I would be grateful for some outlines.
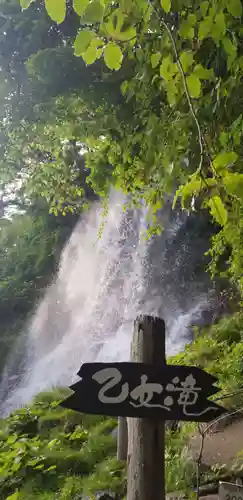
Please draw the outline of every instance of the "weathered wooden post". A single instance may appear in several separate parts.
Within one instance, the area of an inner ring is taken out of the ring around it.
[[[127,417],[119,417],[118,422],[117,446],[117,460],[125,461],[127,460],[128,440]]]
[[[141,316],[135,321],[132,348],[132,361],[128,362],[100,363],[86,363],[82,365],[78,373],[81,380],[71,386],[73,394],[59,404],[63,407],[86,413],[116,416],[120,417],[118,439],[120,443],[119,456],[124,458],[126,454],[126,417],[128,417],[128,483],[127,500],[165,500],[165,477],[164,473],[165,451],[164,435],[165,431],[165,421],[170,420],[207,422],[224,413],[225,409],[207,398],[220,390],[215,386],[216,378],[197,367],[177,365],[167,365],[165,357],[165,325],[163,320],[149,316]]]
[[[165,496],[164,455],[164,444],[165,422],[157,418],[128,418],[128,487],[127,500],[164,500]],[[165,324],[163,320],[149,316],[141,316],[136,319],[134,326],[134,333],[132,345],[132,361],[137,362],[160,366],[165,365]]]

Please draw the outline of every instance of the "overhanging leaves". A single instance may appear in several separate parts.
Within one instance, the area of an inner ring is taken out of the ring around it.
[[[201,83],[199,79],[196,75],[197,74],[190,74],[186,79],[186,81],[189,93],[192,98],[197,98],[200,96],[201,90]]]
[[[228,193],[239,198],[239,199],[243,199],[243,174],[235,173],[229,173],[223,177],[223,182],[225,186],[227,193]]]
[[[219,225],[223,226],[227,223],[228,214],[223,202],[219,196],[212,196],[207,203],[208,206],[211,214],[215,220]]]
[[[105,47],[104,52],[104,59],[107,66],[109,68],[113,70],[119,70],[121,66],[122,62],[123,56],[122,52],[119,46],[113,42],[111,42]]]
[[[169,13],[171,9],[171,0],[161,0],[161,5],[163,9],[166,13]]]
[[[180,56],[180,61],[184,72],[187,73],[189,69],[190,69],[193,64],[194,60],[192,52],[186,51],[188,52],[182,52]]]
[[[212,188],[216,187],[217,183],[215,178],[211,178],[203,179],[198,176],[198,174],[194,174],[188,182],[177,190],[173,202],[173,208],[175,208],[178,199],[181,198],[181,205],[183,209],[188,208],[191,201],[192,197],[196,197],[202,193],[203,191],[207,191]]]
[[[236,153],[232,151],[230,152],[222,152],[216,156],[216,157],[213,161],[213,165],[215,169],[218,173],[219,172],[223,170],[227,167],[234,164],[236,161],[238,157],[237,153]]]
[[[73,0],[73,7],[76,13],[80,16],[82,16],[84,14],[85,10],[89,3],[89,0]]]
[[[84,24],[90,24],[99,23],[102,21],[104,12],[104,8],[102,4],[98,1],[96,0],[91,1],[93,2],[88,3],[88,4],[81,19],[81,23]]]
[[[51,18],[52,19],[59,24],[60,24],[64,21],[66,14],[66,0],[45,0],[45,3],[46,9],[48,13]]]
[[[214,74],[213,69],[208,69],[204,68],[201,64],[197,64],[193,70],[193,74],[201,80],[210,80],[214,79]]]
[[[178,73],[178,69],[177,64],[173,62],[171,55],[168,56],[164,58],[160,67],[160,76],[167,81],[169,81],[173,78],[176,73]]]
[[[161,54],[160,52],[156,52],[156,53],[151,55],[151,62],[152,68],[153,68],[157,67],[161,59]]]
[[[99,73],[102,63],[94,66],[88,88],[90,97],[97,82],[102,95],[90,113],[90,101],[87,114],[97,126],[97,111],[104,106],[103,115],[106,122],[113,126],[102,126],[98,136],[84,138],[97,150],[88,155],[93,185],[102,196],[109,191],[110,183],[118,186],[136,200],[142,196],[154,214],[165,193],[173,192],[174,186],[182,185],[180,192],[183,206],[194,209],[193,199],[200,195],[200,203],[204,201],[211,214],[214,206],[206,204],[215,197],[214,205],[221,209],[221,224],[224,219],[218,196],[224,207],[227,201],[228,223],[222,226],[225,241],[237,250],[238,241],[242,241],[240,215],[241,206],[242,162],[242,127],[243,101],[242,82],[243,60],[241,42],[242,28],[241,24],[242,4],[240,0],[210,2],[206,0],[186,7],[183,0],[171,9],[171,0],[160,0],[157,9],[152,1],[149,6],[147,0],[123,0],[117,3],[106,0],[73,0],[74,10],[81,18],[85,33],[77,35],[74,45],[75,54],[82,56],[87,66],[103,57],[108,69],[121,70],[116,76],[106,71]],[[63,60],[61,55],[54,70],[48,71],[47,58],[53,68],[53,56],[47,51],[40,64],[39,53],[32,67],[31,78],[37,77],[38,82],[50,81],[50,95],[54,94],[53,76],[62,68]],[[79,122],[89,123],[89,119],[82,120],[76,117],[75,127],[68,120],[62,137],[71,137]],[[107,112],[106,103],[117,84],[118,94],[112,111]],[[74,88],[79,90],[84,81],[80,72],[75,70],[70,80],[75,82]],[[4,74],[0,86],[0,99],[3,92],[3,111],[8,101]],[[72,73],[66,62],[56,81],[63,81],[62,75]],[[76,35],[68,25],[71,16],[69,10],[65,25],[75,40]],[[66,51],[67,39],[64,35],[62,51]],[[111,75],[114,79],[112,85],[107,85]],[[66,179],[65,190],[70,181]],[[156,216],[151,223],[156,225]],[[48,181],[44,192],[48,192]],[[32,14],[36,9],[28,9]]]
[[[242,14],[242,5],[240,0],[230,0],[226,2],[226,7],[229,13],[233,15],[232,16],[240,18]]]
[[[23,9],[27,9],[33,1],[36,1],[34,0],[20,0],[20,4]]]
[[[83,30],[79,32],[74,43],[74,47],[75,55],[77,56],[81,56],[88,48],[91,42],[95,35],[94,32],[93,32],[89,30]]]

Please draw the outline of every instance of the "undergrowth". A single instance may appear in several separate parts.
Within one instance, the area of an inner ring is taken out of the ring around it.
[[[195,340],[186,346],[183,352],[171,358],[168,362],[172,364],[177,364],[197,366],[202,368],[218,378],[218,387],[222,390],[215,397],[231,394],[242,390],[242,394],[240,393],[230,396],[223,400],[223,405],[229,408],[238,407],[243,404],[243,310],[231,316],[222,318],[218,323],[200,331],[195,328]]]
[[[116,419],[85,415],[61,408],[57,403],[66,395],[65,391],[56,391],[39,394],[31,406],[16,411],[0,422],[0,499],[22,500],[43,499],[79,500],[84,494],[91,497],[99,491],[110,491],[123,495],[125,490],[125,465],[115,460],[116,442],[111,433],[117,425]]]

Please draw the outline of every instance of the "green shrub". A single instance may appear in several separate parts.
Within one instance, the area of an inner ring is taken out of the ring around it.
[[[49,468],[51,465],[56,467],[57,474],[62,474],[66,473],[70,475],[71,474],[75,474],[82,475],[90,473],[92,470],[92,465],[89,461],[84,454],[83,450],[75,450],[67,447],[60,450],[45,450],[45,461]]]
[[[59,496],[59,500],[81,500],[82,498],[83,484],[83,479],[79,476],[70,476],[65,478],[64,484],[60,492]]]
[[[179,431],[173,433],[169,431],[166,432],[165,468],[166,486],[166,491],[169,492],[182,490],[186,491],[188,488],[192,487],[196,472],[195,465],[190,457],[186,453],[186,446],[192,433],[195,429],[195,423],[187,423],[182,425]]]
[[[69,396],[72,391],[68,388],[58,387],[56,388],[55,388],[51,391],[44,391],[40,393],[36,396],[35,397],[33,401],[33,404],[39,403],[43,404],[45,403],[50,404],[54,402],[55,403],[64,399]]]
[[[216,324],[199,332],[192,343],[188,344],[183,352],[171,358],[169,363],[198,366],[219,378],[218,386],[222,389],[222,395],[243,389],[243,312],[241,311],[229,317],[223,318]],[[240,404],[241,398],[240,394],[224,400],[224,404],[229,407]],[[215,397],[219,397],[218,393]]]
[[[105,460],[97,465],[93,474],[83,478],[83,493],[88,496],[97,492],[102,491],[111,491],[117,494],[121,495],[125,494],[126,486],[126,482],[125,465],[123,462],[119,462],[113,457]]]
[[[90,432],[90,437],[84,445],[81,451],[85,460],[87,464],[89,464],[90,469],[96,465],[97,463],[101,461],[108,456],[114,455],[116,452],[116,443],[114,439],[111,435],[100,435],[94,432],[94,434]]]

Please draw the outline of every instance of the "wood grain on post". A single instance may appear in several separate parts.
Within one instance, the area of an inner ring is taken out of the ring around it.
[[[128,440],[127,419],[126,417],[119,417],[118,422],[117,446],[117,460],[126,461],[127,459]]]
[[[128,418],[128,477],[127,500],[165,500],[164,453],[164,444],[165,423],[151,418]],[[163,320],[149,316],[141,316],[136,319],[134,326],[134,333],[132,345],[132,361],[146,363],[161,366],[166,363],[165,352],[165,325]]]

